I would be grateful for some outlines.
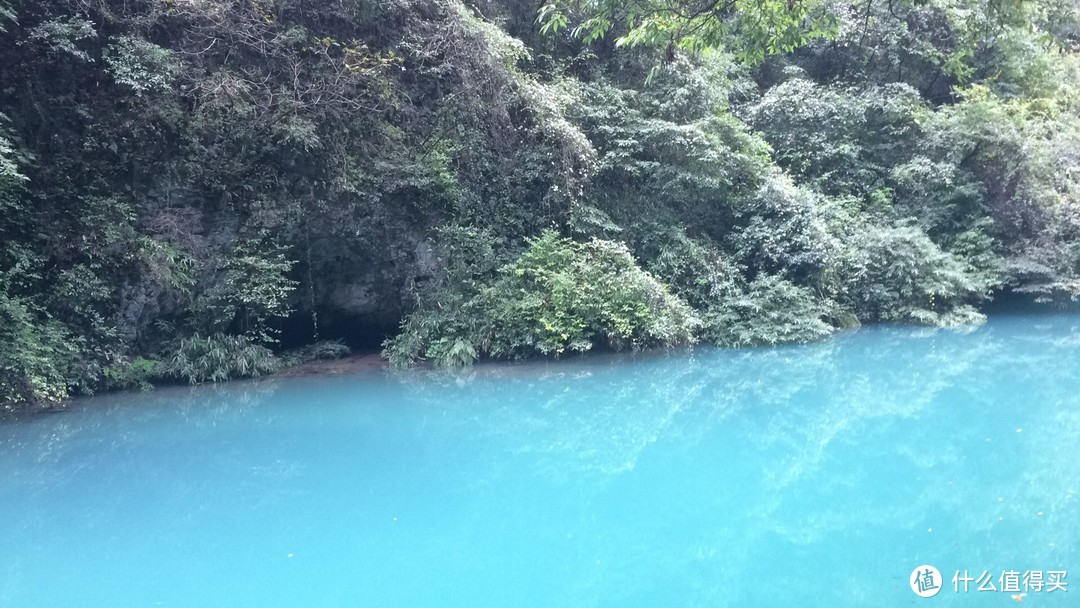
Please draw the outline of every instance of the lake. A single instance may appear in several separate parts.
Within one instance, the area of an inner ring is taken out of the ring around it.
[[[1068,606],[1080,588],[1050,589],[1049,580],[1080,565],[1080,315],[1001,315],[975,330],[870,327],[812,345],[738,350],[708,348],[631,356],[600,355],[553,362],[481,365],[463,372],[377,370],[320,378],[284,378],[76,400],[70,411],[0,424],[0,607],[77,606],[666,607],[1011,606],[1015,596],[1034,606]],[[941,571],[937,597],[921,599],[910,588],[914,568],[926,564]],[[951,582],[966,571],[971,579],[989,578],[997,591],[977,591],[986,582]]]

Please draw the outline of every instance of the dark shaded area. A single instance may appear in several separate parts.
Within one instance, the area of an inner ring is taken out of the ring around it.
[[[1080,313],[1080,302],[1066,294],[1059,294],[1059,298],[1048,300],[1043,296],[1008,289],[995,292],[992,300],[988,301],[982,308],[987,315],[1045,315],[1065,313]]]
[[[296,311],[281,322],[280,348],[284,350],[297,348],[319,340],[335,340],[340,341],[357,353],[374,353],[380,350],[384,341],[397,333],[398,327],[396,320],[372,315],[352,314],[330,309],[323,309],[317,313],[318,335],[314,333],[315,324],[310,311]]]

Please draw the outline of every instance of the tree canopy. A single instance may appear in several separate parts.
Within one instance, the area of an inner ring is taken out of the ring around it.
[[[427,360],[442,364],[705,342],[730,346],[810,341],[859,323],[896,322],[949,326],[977,322],[990,299],[1004,295],[1065,306],[1080,293],[1080,6],[1069,0],[762,0],[753,2],[660,0],[558,2],[427,0],[300,2],[281,0],[0,0],[0,321],[0,407],[13,411],[47,406],[67,395],[172,382],[199,382],[270,373],[290,362],[380,346],[397,365]]]
[[[741,61],[760,62],[765,56],[793,51],[812,40],[836,35],[836,21],[820,0],[755,0],[748,2],[733,0],[635,0],[628,2],[609,0],[583,0],[565,5],[547,4],[539,9],[538,16],[542,31],[557,31],[572,24],[573,32],[588,44],[616,32],[615,45],[620,46],[649,46],[663,48],[668,57],[672,58],[676,49],[695,51],[710,49],[734,50]]]

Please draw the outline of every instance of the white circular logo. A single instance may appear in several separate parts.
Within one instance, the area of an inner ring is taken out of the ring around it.
[[[928,565],[921,565],[913,570],[909,578],[909,583],[913,592],[920,597],[927,598],[935,596],[940,591],[944,581],[940,573],[935,567]]]

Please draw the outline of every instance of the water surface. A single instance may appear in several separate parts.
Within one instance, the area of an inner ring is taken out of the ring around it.
[[[279,379],[79,400],[71,411],[0,425],[0,607],[102,606],[643,607],[1010,606],[1010,592],[955,592],[950,579],[956,570],[992,574],[997,588],[1002,571],[1080,569],[1080,316],[1002,316],[971,332],[873,327],[808,346],[741,350],[697,349],[687,352],[512,365],[484,365],[464,373],[372,371],[349,376]],[[944,590],[932,599],[917,598],[907,584],[911,570],[928,563],[945,573]],[[1069,607],[1080,589],[1029,594],[1024,605]]]

